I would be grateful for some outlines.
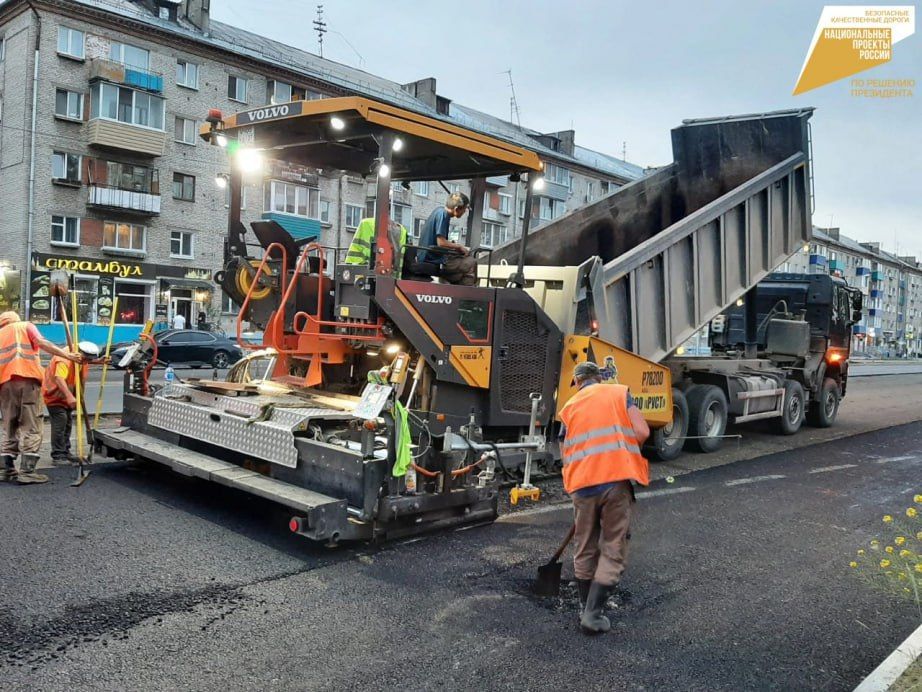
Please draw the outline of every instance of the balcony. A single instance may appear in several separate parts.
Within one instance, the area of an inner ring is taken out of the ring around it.
[[[871,277],[872,281],[882,281],[884,278],[884,273],[880,271],[874,271],[871,273]]]
[[[861,266],[857,267],[856,272],[857,276],[860,276],[867,275],[871,274],[871,270],[867,267],[866,267]]]
[[[163,92],[163,78],[160,74],[106,59],[97,58],[90,61],[90,80],[100,80],[132,87],[159,94]]]
[[[566,202],[570,193],[569,187],[546,179],[545,178],[543,186],[537,193],[540,196],[549,198],[555,200]]]
[[[871,289],[870,293],[870,297],[873,298],[879,298],[883,296],[883,291],[879,289]]]
[[[879,309],[875,308],[872,308],[868,310],[868,312],[869,316],[873,317],[882,315],[883,311]]]
[[[141,215],[160,215],[161,199],[160,195],[99,185],[89,185],[87,205],[92,207],[130,212],[134,212]]]
[[[827,258],[825,256],[818,254],[811,254],[809,260],[809,264],[812,265],[825,266],[827,262]]]
[[[483,219],[492,221],[499,220],[499,211],[490,207],[486,207],[483,211]]]
[[[828,265],[830,271],[845,271],[847,265],[841,260],[831,260]]]
[[[509,180],[509,176],[489,176],[485,179],[487,185],[497,187],[504,187],[508,184]]]
[[[88,121],[87,126],[88,143],[92,146],[125,151],[148,156],[158,157],[163,155],[166,133],[162,131],[111,120],[98,118]]]
[[[853,327],[853,333],[857,335],[860,334],[867,335],[867,327],[862,324],[854,324]]]

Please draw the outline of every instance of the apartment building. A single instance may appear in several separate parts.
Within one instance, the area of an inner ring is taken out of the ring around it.
[[[224,150],[201,141],[196,134],[210,108],[229,113],[273,103],[358,94],[447,119],[535,150],[546,163],[546,184],[533,209],[536,223],[548,222],[643,175],[642,168],[576,145],[573,130],[541,134],[463,106],[437,93],[435,78],[398,84],[210,19],[211,0],[9,0],[0,9],[0,191],[6,203],[0,207],[0,258],[23,274],[22,305],[33,322],[55,325],[58,315],[47,291],[49,271],[63,267],[75,273],[80,322],[90,325],[116,324],[134,331],[148,319],[165,321],[179,312],[192,325],[203,311],[213,323],[236,310],[217,296],[209,277],[222,263],[228,199],[222,177],[229,165]],[[347,246],[360,219],[374,213],[374,181],[269,161],[262,170],[246,177],[242,203],[244,222],[274,218],[295,238],[315,238],[331,248]],[[520,234],[524,211],[524,189],[505,178],[492,178],[470,187],[468,180],[445,184],[448,189],[470,193],[477,210],[472,228],[460,225],[453,231],[467,243],[498,245]],[[392,216],[417,237],[428,214],[446,199],[441,184],[423,182],[404,187],[395,183],[391,196]]]
[[[895,357],[922,353],[922,265],[914,256],[897,256],[882,249],[879,242],[859,242],[845,235],[837,228],[814,228],[814,236],[810,243],[788,260],[779,270],[806,273],[828,273],[845,279],[849,285],[859,288],[864,296],[864,315],[861,322],[853,327],[853,350],[878,355]]]

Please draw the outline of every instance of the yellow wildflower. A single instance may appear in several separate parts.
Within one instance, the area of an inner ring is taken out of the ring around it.
[[[922,541],[922,531],[920,531],[916,533],[916,539]]]
[[[906,510],[906,515],[911,518],[916,517],[917,515],[917,510],[913,507],[911,507]]]
[[[890,560],[886,559],[882,559],[879,564],[880,564],[880,567],[885,569],[886,568],[890,566],[891,562]]]
[[[890,554],[892,554],[894,551],[894,547],[892,546],[886,546],[885,551]]]
[[[893,519],[891,515],[884,515],[883,520],[884,523],[890,523],[894,520]]]
[[[922,573],[922,563],[917,563],[914,569],[915,569],[916,572]]]
[[[853,561],[849,563],[849,566],[852,568],[857,568],[858,564],[857,562]]]
[[[894,543],[897,545],[902,545],[906,542],[906,538],[902,536],[898,536],[894,539]]]
[[[911,555],[911,551],[907,549],[904,549],[900,550],[899,555],[902,557],[908,557]]]
[[[857,552],[858,555],[861,556],[865,555],[865,551],[863,549],[859,549]]]
[[[871,539],[870,546],[875,549],[880,546],[879,545],[879,541],[877,539],[873,539],[872,541]]]
[[[898,580],[904,580],[906,579],[905,574],[901,573],[900,572],[897,576]]]
[[[915,503],[922,504],[922,494],[916,494],[913,499]]]

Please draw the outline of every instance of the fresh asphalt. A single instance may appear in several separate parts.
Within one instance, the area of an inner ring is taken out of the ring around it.
[[[69,470],[53,469],[53,483],[32,487],[0,486],[2,604],[0,608],[0,685],[5,689],[404,689],[799,689],[850,690],[919,623],[913,607],[867,588],[847,566],[853,551],[878,534],[882,514],[901,512],[922,488],[922,422],[701,471],[654,485],[640,494],[629,570],[613,610],[614,632],[591,640],[577,632],[572,592],[559,599],[535,599],[528,594],[528,582],[568,529],[569,510],[547,505],[483,526],[375,548],[357,546],[328,549],[288,534],[285,512],[253,498],[182,479],[154,468],[118,464],[98,468],[81,489],[68,488]]]

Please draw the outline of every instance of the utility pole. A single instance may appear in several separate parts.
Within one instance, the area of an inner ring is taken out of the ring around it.
[[[509,85],[511,93],[510,102],[510,120],[514,122],[521,128],[520,115],[520,111],[518,106],[511,73],[511,69],[504,72],[508,77]]]
[[[323,4],[317,4],[317,17],[313,22],[315,30],[318,36],[319,52],[320,57],[323,57],[323,39],[324,35],[327,31],[327,25],[323,17]]]

